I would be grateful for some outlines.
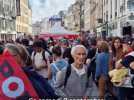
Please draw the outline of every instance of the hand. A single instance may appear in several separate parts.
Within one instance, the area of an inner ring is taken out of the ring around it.
[[[122,60],[121,59],[117,61],[115,65],[115,68],[118,69],[122,68],[123,66],[121,63]]]
[[[91,62],[91,60],[89,59],[88,60],[87,58],[86,63],[88,66]]]
[[[134,70],[134,61],[130,63],[130,67]]]
[[[127,80],[126,76],[125,78],[123,78],[121,82],[114,82],[113,84],[116,86],[122,86],[125,82]]]

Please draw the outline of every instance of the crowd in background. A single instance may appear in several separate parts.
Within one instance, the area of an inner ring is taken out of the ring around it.
[[[112,98],[115,100],[134,100],[134,87],[122,87],[117,85],[121,82],[116,80],[112,81],[110,80],[114,77],[109,75],[109,72],[115,69],[119,70],[125,68],[130,70],[130,74],[134,75],[134,52],[133,54],[134,46],[134,41],[131,37],[127,36],[123,38],[117,37],[112,37],[104,39],[95,37],[86,37],[85,33],[80,33],[79,38],[74,40],[70,40],[65,38],[58,39],[60,40],[55,40],[51,37],[47,40],[40,39],[37,35],[35,38],[27,37],[20,39],[19,38],[14,41],[11,40],[7,41],[0,41],[0,45],[3,49],[7,48],[14,57],[16,61],[22,68],[28,77],[40,98],[52,97],[50,98],[59,98],[63,96],[69,97],[70,96],[82,97],[84,98],[89,97]],[[36,80],[35,82],[34,77]]]

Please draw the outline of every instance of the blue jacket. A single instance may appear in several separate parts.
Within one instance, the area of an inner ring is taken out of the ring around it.
[[[95,77],[98,78],[102,75],[104,76],[108,76],[109,66],[109,53],[106,53],[102,52],[104,53],[100,53],[97,55],[96,62],[96,73]]]

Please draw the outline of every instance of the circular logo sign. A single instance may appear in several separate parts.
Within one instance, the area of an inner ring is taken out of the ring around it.
[[[9,78],[5,80],[2,84],[2,90],[5,96],[6,95],[7,97],[14,98],[15,98],[22,95],[24,91],[24,84],[22,80],[23,79],[21,79],[17,77],[9,77]]]

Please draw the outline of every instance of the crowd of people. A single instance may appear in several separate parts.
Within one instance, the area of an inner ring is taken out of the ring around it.
[[[130,80],[132,85],[128,86],[123,85],[125,81],[126,77],[134,76],[134,40],[130,37],[121,38],[119,37],[113,37],[105,39],[94,37],[87,39],[85,35],[81,33],[79,37],[75,40],[71,40],[64,38],[60,39],[56,41],[52,38],[50,38],[46,41],[37,37],[33,39],[29,38],[17,39],[15,42],[11,41],[7,43],[3,42],[0,43],[1,51],[0,49],[1,54],[2,49],[6,49],[6,47],[15,59],[17,63],[21,66],[25,73],[28,77],[32,85],[36,91],[40,98],[56,98],[65,97],[98,98],[104,98],[107,100],[134,100],[134,81],[133,77]],[[124,70],[129,71],[124,76],[123,72]],[[121,78],[118,72],[122,75]],[[111,75],[110,72],[114,72]]]

